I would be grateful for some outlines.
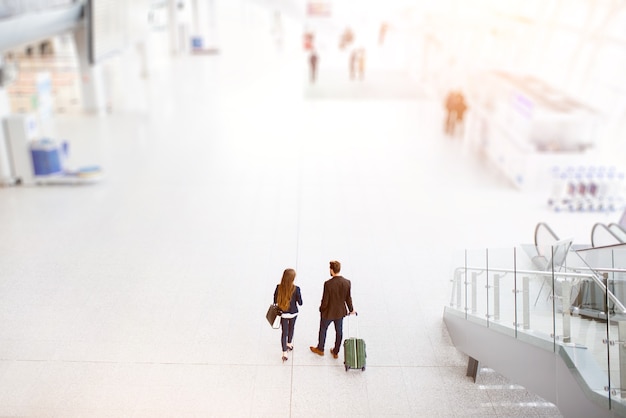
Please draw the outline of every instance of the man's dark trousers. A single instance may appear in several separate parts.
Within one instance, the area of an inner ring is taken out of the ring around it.
[[[338,355],[341,344],[343,334],[342,332],[343,318],[335,319],[328,319],[320,318],[320,323],[318,340],[318,344],[317,348],[322,351],[324,350],[325,343],[328,326],[332,323],[334,323],[335,331],[336,332],[334,352]]]

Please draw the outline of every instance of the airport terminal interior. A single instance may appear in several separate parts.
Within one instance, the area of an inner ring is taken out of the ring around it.
[[[467,375],[468,356],[455,346],[443,320],[458,252],[532,244],[536,225],[541,222],[578,245],[588,244],[594,223],[619,223],[623,209],[622,189],[613,192],[611,207],[561,207],[558,170],[564,174],[569,167],[605,167],[621,179],[624,144],[626,7],[623,1],[583,0],[568,8],[560,1],[474,1],[408,2],[308,1],[236,0],[150,1],[150,29],[140,43],[130,43],[92,63],[89,72],[80,68],[80,42],[66,32],[3,49],[0,116],[37,127],[22,132],[45,154],[50,143],[63,143],[60,162],[66,173],[11,179],[10,168],[0,189],[0,416],[57,417],[564,417],[556,405],[490,367],[484,359],[476,381]],[[520,162],[511,148],[490,146],[524,128],[512,121],[500,130],[491,128],[502,87],[529,79],[520,74],[543,80],[583,116],[550,137]],[[335,332],[329,327],[325,357],[314,355],[308,348],[317,344],[320,300],[330,260],[340,260],[358,315],[344,319],[344,337],[357,336],[367,343],[366,370],[344,370],[342,349],[337,360],[329,354]],[[272,329],[264,317],[285,268],[295,268],[303,300],[295,327],[294,348],[283,363],[279,330]],[[462,91],[467,105],[466,118],[446,132],[448,92]],[[92,46],[92,56],[112,43]],[[313,80],[311,55],[318,57]],[[2,16],[0,28],[15,17]]]

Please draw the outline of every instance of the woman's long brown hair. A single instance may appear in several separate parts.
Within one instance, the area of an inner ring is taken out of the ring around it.
[[[295,290],[294,280],[295,280],[296,273],[294,269],[285,269],[279,286],[277,298],[277,304],[280,309],[284,311],[288,310],[292,296]]]

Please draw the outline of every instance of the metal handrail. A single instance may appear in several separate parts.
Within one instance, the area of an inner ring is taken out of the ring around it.
[[[616,241],[612,244],[604,244],[603,246],[609,245],[620,244],[624,242],[606,225],[601,223],[597,223],[592,227],[591,234],[591,243],[592,247],[596,248],[595,237],[596,231],[600,230],[605,233],[610,237]]]
[[[624,242],[621,237],[626,237],[626,231],[622,225],[615,223],[609,223],[608,227],[620,240],[620,241]]]
[[[622,303],[607,287],[602,281],[602,279],[596,274],[569,272],[560,272],[527,270],[501,269],[489,267],[490,272],[514,273],[529,274],[540,276],[545,276],[568,277],[586,279],[590,279],[595,282],[614,304],[614,307],[618,309],[621,313],[626,313],[626,308]],[[592,271],[615,272],[626,272],[626,269],[612,269],[604,268],[602,269],[588,269]],[[461,267],[456,270],[459,270],[483,271],[487,269],[483,267],[471,267]],[[583,268],[578,268],[575,270],[580,270]]]
[[[534,236],[535,246],[538,246],[539,244],[537,241],[538,231],[539,233],[540,228],[545,228],[550,234],[554,239],[556,241],[560,240],[559,239],[552,229],[545,223],[541,222],[536,225]]]

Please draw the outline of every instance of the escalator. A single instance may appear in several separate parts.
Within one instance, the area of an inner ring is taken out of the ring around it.
[[[558,237],[550,227],[545,223],[538,223],[535,229],[534,236],[534,241],[536,254],[531,254],[531,258],[536,267],[541,270],[546,270],[549,266],[549,260],[551,256],[549,252],[552,246],[559,241]]]
[[[608,225],[608,229],[619,239],[621,243],[626,243],[626,230],[619,224],[615,223],[611,223]]]
[[[537,270],[549,272],[554,271],[561,271],[564,267],[565,260],[572,244],[572,239],[559,239],[558,235],[545,223],[538,223],[535,229],[534,236],[534,246],[524,246],[534,266]],[[561,293],[560,285],[560,281],[554,281],[550,278],[550,274],[543,277],[542,283],[534,303],[536,306],[542,293],[545,288],[549,288],[550,292],[547,296],[549,299],[552,295]],[[574,298],[578,292],[578,288],[573,288],[571,297]],[[564,307],[559,307],[560,311]]]
[[[581,285],[579,296],[574,302],[572,312],[582,316],[600,320],[606,320],[611,316],[613,321],[618,315],[620,318],[624,315],[616,314],[613,302],[606,300],[604,292],[595,283],[588,281],[584,281]],[[613,247],[617,248],[626,242],[626,232],[619,224],[613,223],[608,225],[601,223],[597,223],[592,227],[591,236],[591,248],[609,248]],[[619,301],[626,301],[626,282],[620,278],[614,273],[609,274],[605,273],[602,281],[609,291],[614,294]],[[611,263],[607,260],[596,260],[592,257],[586,261],[594,268],[597,266],[610,267]]]
[[[599,266],[610,267],[614,268],[618,265],[622,265],[623,251],[621,248],[626,241],[626,232],[620,224],[614,223],[607,224],[597,223],[592,228],[591,238],[592,248],[606,248],[609,252],[612,255],[606,259],[598,260],[591,258],[591,263]],[[586,309],[584,312],[595,312],[602,319],[606,319],[606,313],[607,311],[612,320],[624,320],[624,315],[615,312],[614,304],[609,301],[608,306],[603,296],[603,292],[596,290],[594,295],[594,289],[590,289],[589,294],[587,299],[583,301]],[[620,272],[603,272],[604,277],[603,282],[619,301],[623,302],[626,301],[626,280]]]
[[[534,249],[535,253],[531,258],[536,268],[540,270],[549,271],[554,267],[554,271],[561,271],[565,268],[563,264],[570,247],[562,245],[563,241],[546,223],[539,223],[535,229],[535,244]],[[607,320],[607,313],[614,314],[612,302],[607,303],[604,293],[593,281],[583,281],[572,287],[570,298],[572,303],[569,308],[571,313],[592,319]],[[619,225],[611,227],[597,222],[592,229],[591,237],[592,247],[603,247],[624,243],[619,238],[616,232]],[[555,294],[560,294],[559,282],[544,278],[540,291],[535,301],[536,305],[543,289],[549,285],[550,291],[549,297]],[[613,292],[617,291],[619,300],[626,300],[626,292],[619,292],[615,286],[615,282],[605,278],[603,282]],[[590,245],[577,245],[576,248],[588,248]],[[555,288],[551,287],[553,282]],[[625,237],[626,233],[622,230]]]
[[[11,0],[0,3],[0,53],[26,44],[43,40],[61,33],[67,32],[75,28],[82,22],[84,16],[83,9],[86,1],[68,0],[41,1],[25,0]]]
[[[589,244],[573,246],[571,240],[562,240],[546,223],[539,223],[535,229],[535,243],[521,246],[528,258],[514,251],[514,261],[512,267],[508,257],[501,257],[499,250],[487,250],[486,265],[474,262],[484,256],[482,251],[464,251],[461,272],[454,282],[465,286],[465,293],[458,291],[443,316],[455,346],[469,356],[468,376],[473,365],[484,361],[497,371],[555,403],[566,416],[600,416],[605,417],[626,416],[626,402],[621,394],[626,380],[626,368],[622,365],[623,354],[607,347],[626,341],[619,321],[626,321],[626,310],[619,295],[619,280],[626,282],[626,244],[593,247]],[[604,243],[614,236],[605,233],[610,227],[599,226],[594,229],[596,244]],[[551,298],[534,306],[528,296],[536,297],[538,289],[541,296]],[[502,286],[502,275],[512,273],[510,282],[511,286]],[[511,287],[515,297],[505,296]],[[499,305],[506,300],[507,309]],[[514,359],[525,358],[523,364]],[[560,393],[554,393],[555,387]]]
[[[607,302],[603,291],[592,281],[583,281],[577,286],[572,288],[571,298],[572,302],[570,309],[573,314],[593,319],[606,320],[608,315],[615,315],[612,301]],[[539,223],[535,230],[533,254],[529,254],[536,269],[549,271],[554,263],[555,271],[560,271],[564,267],[561,263],[565,258],[565,254],[555,254],[553,248],[558,248],[562,241],[556,233],[545,223]],[[591,248],[609,247],[626,243],[626,231],[619,224],[613,223],[607,225],[597,222],[593,227],[591,233]],[[603,282],[608,288],[620,301],[626,301],[626,283],[611,277],[605,277]],[[559,294],[559,289],[553,289],[551,280],[545,278],[535,302],[536,305],[541,293],[546,286],[550,286],[550,295]],[[579,245],[575,248],[589,248],[588,244],[583,246]],[[559,282],[554,282],[555,287],[559,286]],[[569,251],[568,247],[565,251]]]
[[[607,349],[597,342],[604,334],[613,336],[613,316],[607,317],[606,305],[593,303],[607,298],[619,313],[625,311],[613,294],[604,292],[600,272],[602,268],[624,264],[606,264],[612,249],[592,248],[589,244],[577,245],[581,250],[575,250],[571,239],[563,239],[545,223],[539,223],[534,230],[534,242],[522,246],[523,254],[514,251],[513,263],[498,250],[488,250],[485,265],[479,261],[483,255],[482,251],[466,251],[463,256],[460,276],[456,276],[450,308],[446,307],[444,319],[455,346],[469,356],[468,375],[471,371],[470,366],[483,362],[504,375],[554,402],[565,416],[621,416],[610,414],[623,406],[616,402],[607,407],[607,398],[611,401],[611,382],[604,369],[608,361],[597,362],[598,356],[605,354]],[[502,274],[512,276],[505,286],[501,283]],[[555,395],[554,387],[563,392]],[[514,359],[525,358],[523,364]],[[511,286],[514,297],[508,296]],[[457,290],[464,285],[465,292]],[[507,316],[503,311],[514,312]],[[507,307],[502,309],[503,301]],[[612,362],[609,367],[615,369]]]
[[[611,224],[608,226],[601,223],[597,223],[592,227],[591,240],[592,247],[601,247],[621,244],[625,242],[626,234],[622,228],[617,224]]]

